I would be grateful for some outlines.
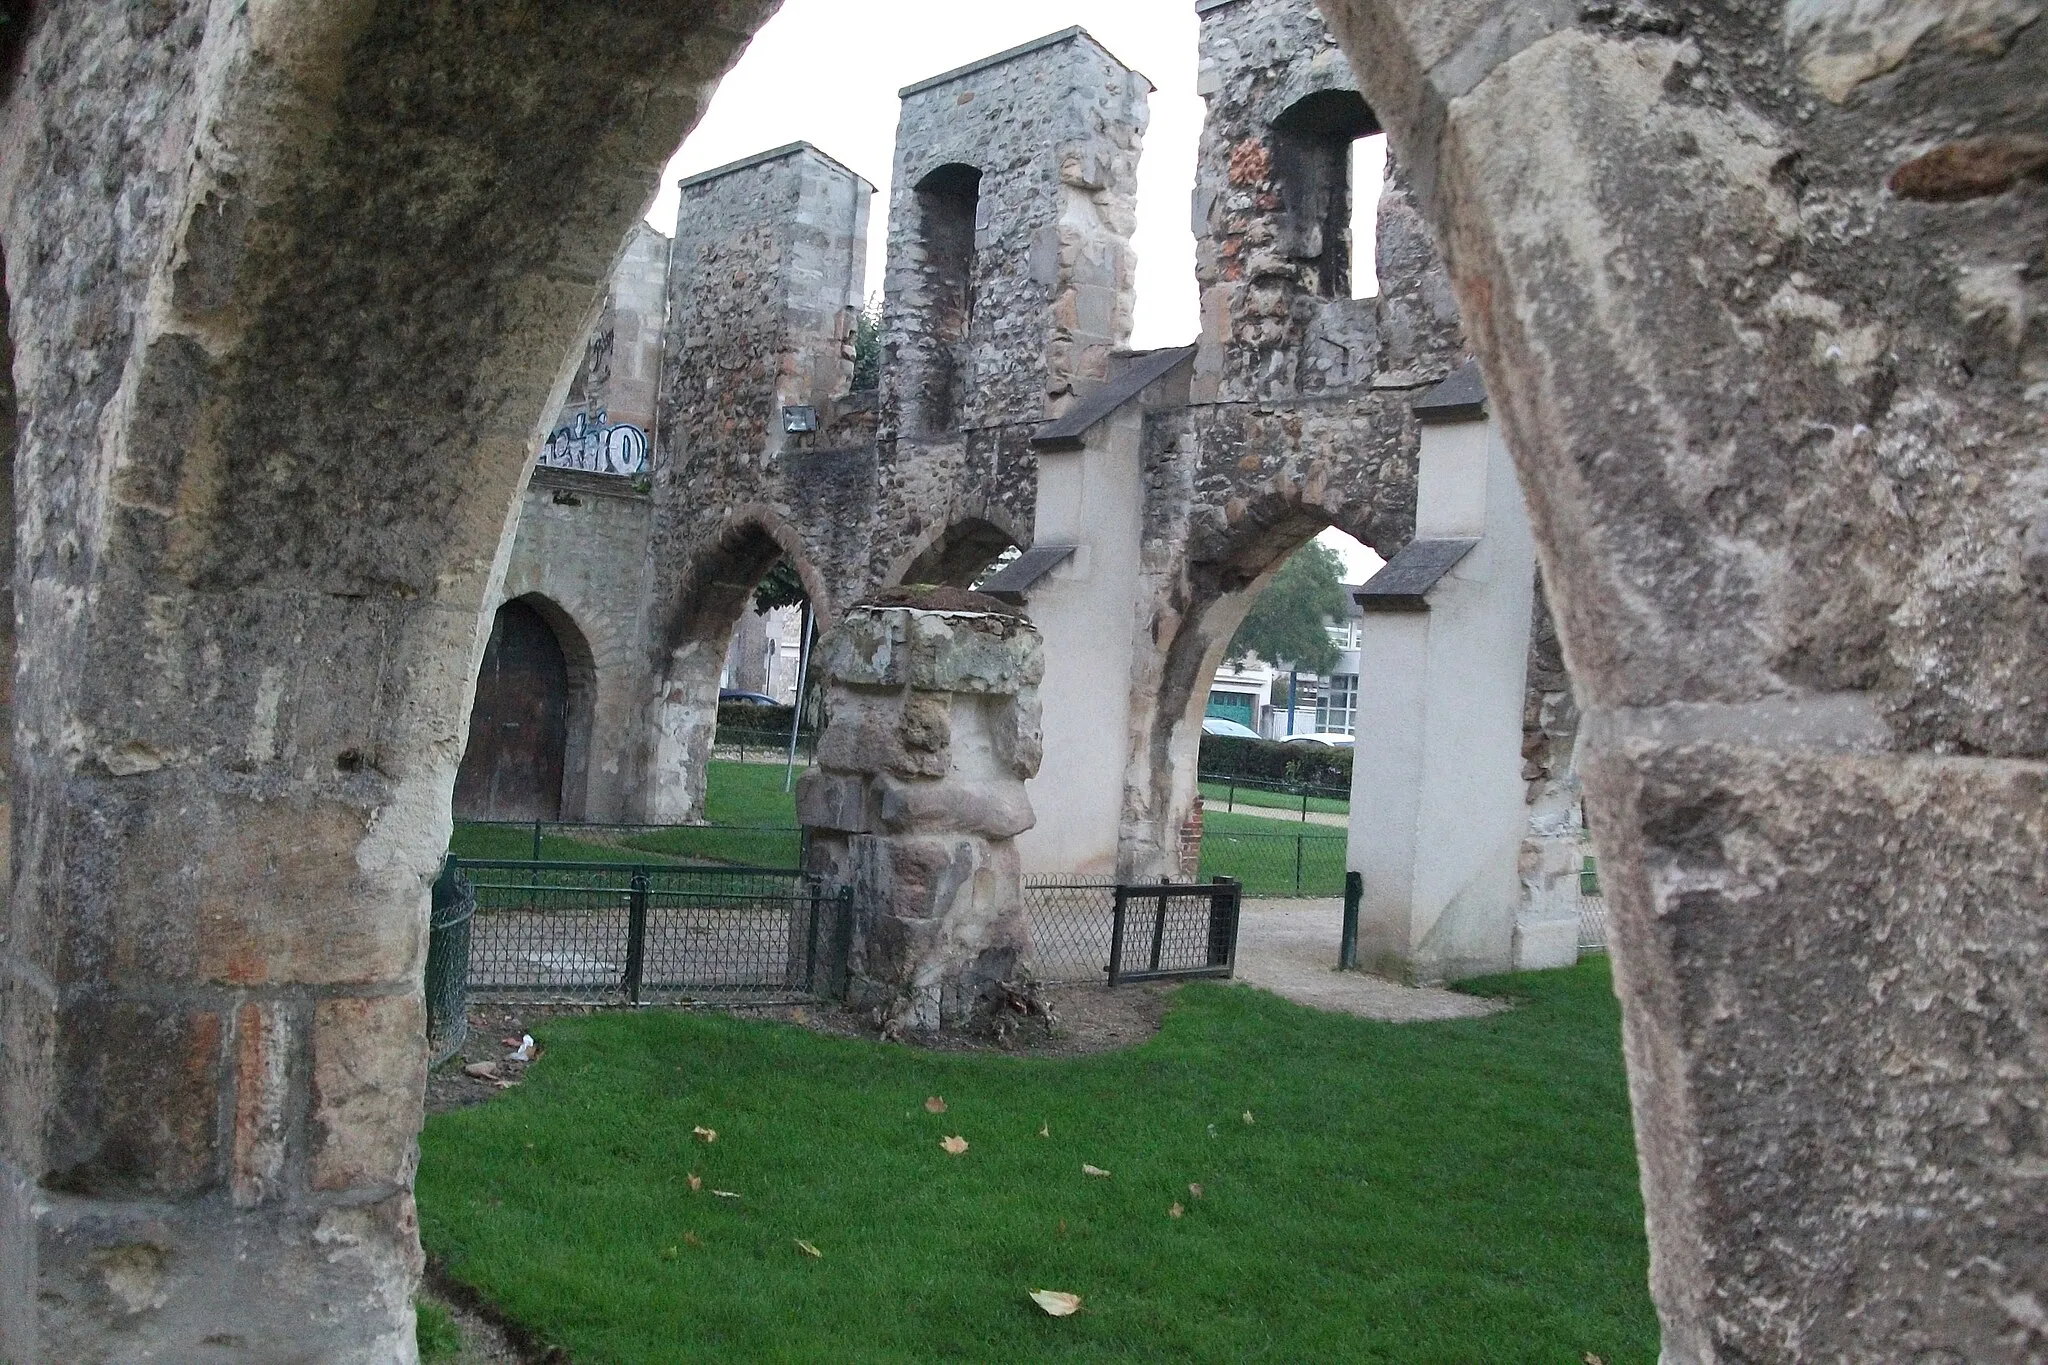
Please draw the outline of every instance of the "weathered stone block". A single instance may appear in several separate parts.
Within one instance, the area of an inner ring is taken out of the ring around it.
[[[909,680],[911,687],[926,691],[1007,695],[1038,684],[1043,678],[1043,643],[1037,632],[1015,618],[907,611],[903,629],[910,653]]]
[[[819,644],[817,664],[825,676],[848,685],[872,687],[899,687],[911,681],[905,636],[906,614],[857,609],[849,611]]]
[[[42,1283],[39,1361],[203,1361],[307,1359],[308,1332],[321,1332],[320,1359],[340,1365],[408,1365],[417,1360],[411,1299],[422,1269],[412,1199],[402,1193],[371,1204],[325,1209],[236,1209],[213,1201],[112,1205],[67,1201],[44,1208],[37,1236]]]
[[[915,753],[943,754],[950,748],[952,741],[952,699],[949,694],[913,693],[903,706],[901,726],[902,737],[906,749]]]
[[[420,995],[327,999],[316,1006],[313,1022],[313,1109],[310,1122],[311,1176],[315,1190],[334,1191],[409,1185],[416,1154],[415,1138],[422,1119],[426,1075],[425,1008]]]
[[[799,778],[796,787],[796,809],[799,822],[807,828],[857,834],[867,830],[866,783],[858,777],[812,769]]]
[[[232,1196],[237,1206],[252,1207],[283,1194],[288,1137],[292,1116],[291,1071],[299,1036],[294,1012],[280,1003],[250,1004],[236,1011],[234,1030],[234,1117],[229,1178]]]
[[[205,1191],[219,1182],[219,1130],[223,1021],[212,1009],[167,1002],[82,999],[63,1004],[56,1017],[56,1057],[44,1130],[43,1161],[49,1187],[76,1194],[139,1197],[178,1197]]]
[[[2048,1215],[2038,1194],[2048,1158],[2036,1096],[2048,1092],[2048,1036],[2038,1008],[2040,970],[2048,951],[2048,769],[2032,763],[1766,750],[1733,743],[1661,744],[1638,736],[1592,743],[1584,774],[1596,829],[1642,830],[1641,843],[1609,844],[1603,869],[1653,1245],[1653,1279],[1672,1359],[1918,1359],[2031,1360],[2026,1351],[1989,1345],[2023,1339],[2022,1306],[2048,1297]]]
[[[949,783],[905,782],[885,778],[876,783],[880,799],[879,817],[882,828],[890,832],[921,831],[956,831],[996,840],[1010,840],[1032,827],[1035,815],[1021,781],[1005,785],[988,784],[964,787]]]
[[[1038,775],[1044,756],[1042,703],[1038,689],[1033,687],[1020,690],[1009,705],[990,707],[990,738],[996,759],[1011,774],[1027,780]]]
[[[56,1001],[39,986],[21,978],[0,974],[0,1164],[23,1172],[39,1169],[44,1104],[47,1100]]]

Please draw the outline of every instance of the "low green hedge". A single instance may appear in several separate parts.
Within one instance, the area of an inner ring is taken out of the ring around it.
[[[1350,789],[1354,756],[1350,749],[1313,744],[1204,735],[1200,747],[1200,772],[1206,776],[1237,777],[1264,781]]]

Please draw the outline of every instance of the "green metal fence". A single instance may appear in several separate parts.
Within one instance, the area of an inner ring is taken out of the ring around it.
[[[1199,875],[1205,881],[1227,876],[1242,883],[1244,895],[1251,897],[1336,897],[1345,894],[1347,834],[1315,825],[1300,825],[1271,833],[1204,830]]]

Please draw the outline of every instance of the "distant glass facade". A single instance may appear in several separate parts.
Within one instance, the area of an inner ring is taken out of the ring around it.
[[[1316,712],[1316,731],[1323,733],[1355,734],[1357,708],[1358,676],[1354,674],[1338,674],[1328,679],[1321,690]]]

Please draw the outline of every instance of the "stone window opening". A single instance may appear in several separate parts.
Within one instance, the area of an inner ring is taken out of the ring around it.
[[[973,320],[977,222],[980,209],[981,170],[964,164],[951,162],[929,173],[915,188],[919,244],[922,250],[927,299],[924,322],[933,361],[920,399],[925,426],[934,433],[958,428],[962,373],[966,368],[966,348]]]
[[[1273,175],[1280,189],[1283,210],[1277,245],[1283,255],[1306,266],[1303,283],[1318,297],[1333,299],[1359,297],[1353,290],[1354,176],[1354,145],[1381,132],[1377,119],[1357,91],[1331,90],[1311,94],[1288,108],[1273,124]]]

